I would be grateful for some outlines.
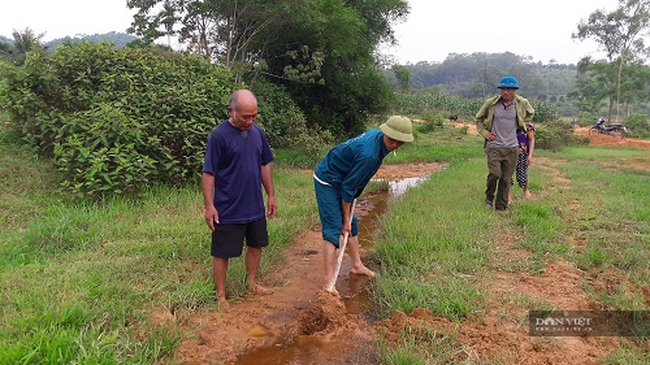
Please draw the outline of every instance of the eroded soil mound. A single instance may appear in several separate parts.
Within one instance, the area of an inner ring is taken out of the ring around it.
[[[597,134],[589,134],[589,128],[585,127],[578,127],[574,129],[574,134],[581,136],[588,136],[590,140],[590,145],[606,146],[627,147],[635,147],[647,149],[650,149],[650,140],[646,140],[633,138],[623,138],[611,135]]]

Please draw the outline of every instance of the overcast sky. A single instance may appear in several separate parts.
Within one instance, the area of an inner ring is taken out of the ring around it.
[[[552,58],[561,63],[577,63],[581,57],[588,55],[602,57],[593,41],[573,41],[570,36],[577,28],[578,22],[597,9],[612,11],[618,6],[618,0],[522,0],[506,2],[479,0],[452,0],[443,2],[434,0],[409,0],[411,11],[406,22],[394,26],[399,45],[391,48],[384,48],[384,53],[394,56],[398,63],[404,64],[422,61],[443,61],[449,53],[472,53],[477,52],[500,53],[508,51],[521,56],[531,56],[533,60],[548,63]],[[10,38],[14,29],[22,30],[29,26],[36,34],[45,33],[44,42],[67,36],[100,34],[113,31],[124,32],[131,24],[133,12],[126,7],[126,0],[3,0],[0,6],[0,34]]]

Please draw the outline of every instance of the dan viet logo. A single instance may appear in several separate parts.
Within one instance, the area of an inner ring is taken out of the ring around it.
[[[553,317],[549,316],[545,318],[535,318],[535,330],[544,333],[555,333],[559,332],[572,333],[578,335],[584,334],[592,331],[591,324],[592,320],[591,318],[581,317],[576,318],[568,316],[568,312],[564,312],[565,317]]]
[[[534,336],[634,336],[647,337],[650,333],[649,311],[530,311],[529,316],[529,335]]]

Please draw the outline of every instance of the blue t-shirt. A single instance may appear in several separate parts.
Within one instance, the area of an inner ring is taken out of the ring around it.
[[[384,158],[390,151],[386,148],[381,130],[374,129],[344,142],[331,149],[315,169],[315,176],[323,183],[329,184],[340,191],[342,199],[347,202],[351,202],[362,193],[364,188],[380,167]]]
[[[214,204],[219,216],[220,223],[229,224],[235,224],[248,223],[264,217],[265,211],[262,192],[261,175],[261,166],[270,163],[273,159],[273,154],[262,130],[255,124],[247,131],[242,131],[234,127],[226,120],[215,129],[207,140],[207,146],[203,168],[203,172],[212,174],[215,178]]]

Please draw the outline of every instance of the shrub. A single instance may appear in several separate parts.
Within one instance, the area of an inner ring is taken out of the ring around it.
[[[628,132],[627,136],[637,138],[650,138],[650,119],[648,116],[640,114],[636,114],[628,117],[623,120],[624,125],[625,125]]]
[[[137,192],[138,187],[151,184],[156,181],[164,180],[159,174],[179,175],[178,165],[172,160],[165,169],[157,169],[158,163],[165,163],[164,159],[156,160],[147,154],[164,148],[157,139],[146,137],[143,125],[136,120],[129,118],[117,108],[103,103],[95,109],[74,113],[66,121],[62,129],[64,138],[55,143],[53,158],[55,164],[68,173],[68,179],[64,182],[65,186],[76,192],[84,192],[88,195],[94,195],[108,193],[124,194]]]
[[[556,106],[554,104],[540,101],[532,103],[535,110],[535,114],[534,119],[536,123],[544,123],[552,121],[558,119],[558,114]]]
[[[264,130],[270,145],[274,148],[295,148],[307,151],[317,150],[328,143],[333,142],[330,134],[321,130],[317,125],[313,124],[308,125],[305,116],[295,103],[288,92],[282,86],[263,81],[259,81],[252,89],[258,98],[259,106],[259,115],[257,119],[258,125]]]
[[[244,86],[236,83],[230,72],[197,56],[175,54],[161,55],[153,48],[126,48],[118,50],[112,44],[84,42],[59,46],[50,59],[43,53],[28,53],[24,68],[2,65],[0,69],[0,78],[5,80],[1,96],[4,108],[10,115],[25,141],[35,146],[42,155],[49,157],[66,173],[65,185],[77,192],[97,196],[113,193],[119,194],[136,193],[141,186],[159,184],[181,184],[196,179],[200,174],[207,137],[220,121],[226,117],[227,99],[233,89]]]
[[[593,118],[595,117],[589,113],[585,112],[581,112],[577,121],[579,126],[582,127],[591,127],[597,120],[597,118]]]
[[[444,126],[444,118],[439,114],[433,115],[433,113],[426,113],[423,117],[424,121],[419,128],[419,131],[423,133],[427,133],[434,130],[436,127],[440,128]]]
[[[574,142],[573,129],[570,124],[559,120],[555,120],[553,121],[536,125],[535,140],[535,147],[537,148],[546,149],[554,151],[559,151],[561,148]]]

